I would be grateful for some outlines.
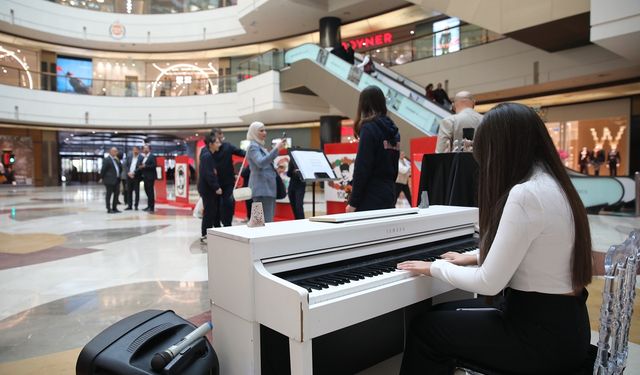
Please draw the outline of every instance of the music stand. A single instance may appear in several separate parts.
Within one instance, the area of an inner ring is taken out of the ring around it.
[[[293,149],[289,149],[289,153],[290,157],[295,163],[303,180],[305,183],[310,182],[312,183],[312,216],[315,216],[315,182],[339,180],[325,154],[320,150],[312,149],[297,148]]]

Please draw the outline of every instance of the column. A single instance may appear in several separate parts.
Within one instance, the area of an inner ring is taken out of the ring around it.
[[[325,143],[340,143],[341,139],[341,124],[342,116],[320,116],[320,138],[321,148],[323,148]]]
[[[341,42],[341,34],[340,29],[341,23],[341,19],[336,17],[325,17],[320,19],[319,24],[320,42],[320,46],[324,48],[330,47],[334,47],[336,43]]]

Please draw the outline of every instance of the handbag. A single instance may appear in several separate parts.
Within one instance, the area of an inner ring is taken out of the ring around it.
[[[284,199],[287,195],[286,189],[283,181],[279,174],[276,171],[276,199]]]
[[[252,199],[252,191],[250,187],[243,187],[237,188],[238,181],[241,176],[245,161],[246,161],[246,153],[244,158],[238,175],[234,184],[233,197],[235,201],[244,201]]]

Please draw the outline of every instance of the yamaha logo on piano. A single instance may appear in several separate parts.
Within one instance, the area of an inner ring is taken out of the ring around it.
[[[386,231],[387,234],[397,234],[401,233],[406,232],[406,227],[390,227],[392,228],[387,228]]]

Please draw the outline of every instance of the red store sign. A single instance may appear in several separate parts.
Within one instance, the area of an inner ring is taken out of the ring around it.
[[[393,42],[393,34],[389,32],[385,32],[383,33],[375,34],[370,36],[358,38],[353,39],[342,43],[344,48],[348,49],[349,43],[354,50],[373,47],[390,44]]]

